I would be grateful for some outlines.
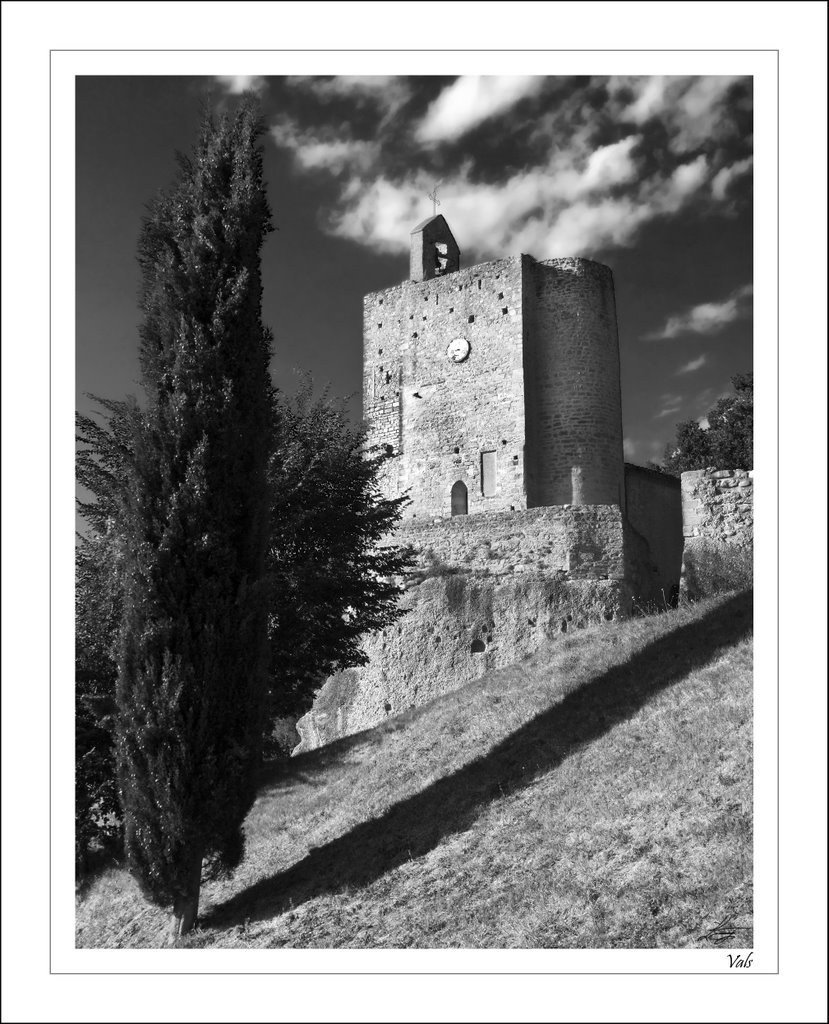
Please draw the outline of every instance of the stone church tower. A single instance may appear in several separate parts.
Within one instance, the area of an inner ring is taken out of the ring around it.
[[[557,505],[624,505],[624,490],[619,355],[613,280],[609,267],[578,257],[540,261],[522,254],[461,270],[459,248],[444,217],[436,214],[411,232],[410,280],[364,298],[364,410],[370,442],[385,445],[392,454],[382,486],[389,497],[408,490],[411,501],[405,517],[420,519],[492,511],[508,512]]]
[[[382,487],[389,498],[407,491],[411,501],[389,543],[412,546],[417,563],[400,597],[404,618],[362,642],[367,664],[329,676],[310,711],[298,724],[302,751],[372,726],[384,718],[435,698],[493,669],[509,665],[569,630],[622,618],[653,600],[661,608],[678,585],[683,545],[679,481],[667,475],[623,463],[619,354],[613,280],[609,268],[580,257],[539,261],[522,254],[462,270],[460,250],[443,216],[432,216],[411,233],[410,280],[364,298],[364,411],[371,441],[389,450]]]

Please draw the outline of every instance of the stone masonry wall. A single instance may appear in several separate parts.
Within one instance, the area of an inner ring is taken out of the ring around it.
[[[702,538],[739,546],[753,545],[753,480],[749,472],[744,470],[721,470],[709,468],[682,473],[681,480],[683,534],[687,543]]]
[[[491,262],[426,281],[410,281],[364,298],[364,414],[370,425],[369,441],[387,446],[394,456],[381,483],[389,496],[409,490],[412,501],[405,514],[409,518],[449,516],[451,486],[459,480],[468,488],[468,513],[567,504],[622,504],[624,499],[619,354],[612,272],[607,267],[589,260],[572,258],[538,262],[528,255]],[[484,494],[482,467],[485,453],[496,465],[496,484]],[[457,338],[469,344],[469,354],[459,362],[451,361],[446,349]]]
[[[407,518],[449,516],[451,485],[461,480],[468,489],[468,513],[526,508],[524,488],[524,388],[523,383],[521,258],[508,258],[421,282],[408,282],[364,297],[364,414],[370,425],[369,442],[390,445],[394,454],[381,485],[390,497],[409,489],[413,503],[404,511]],[[492,496],[484,496],[482,488],[482,453],[495,452],[497,482]],[[447,355],[448,344],[458,337],[466,340],[470,347],[468,358],[454,363]]]
[[[623,458],[619,352],[613,277],[609,267],[578,257],[537,262],[524,256],[525,346],[529,507],[563,504],[623,504]]]
[[[701,596],[716,590],[750,585],[753,553],[753,479],[748,471],[707,469],[682,473],[681,482],[683,531],[684,539],[682,575],[682,589],[689,596]]]
[[[617,506],[555,506],[511,513],[489,513],[472,516],[460,516],[434,523],[409,521],[396,532],[392,542],[401,545],[410,544],[420,552],[421,563],[424,567],[449,566],[465,571],[484,572],[492,576],[529,573],[565,574],[570,578],[604,578],[623,579],[624,561],[622,520]]]

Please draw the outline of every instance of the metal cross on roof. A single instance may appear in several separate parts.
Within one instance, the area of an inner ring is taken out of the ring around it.
[[[435,216],[437,207],[440,205],[440,201],[437,196],[438,187],[440,183],[436,183],[432,192],[428,194],[428,198],[433,202],[433,216]]]

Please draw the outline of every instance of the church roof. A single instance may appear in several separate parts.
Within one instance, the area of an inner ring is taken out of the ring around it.
[[[410,233],[413,234],[417,233],[425,229],[427,225],[439,219],[445,221],[445,219],[442,214],[437,214],[427,218],[415,227]],[[448,224],[446,224],[447,230],[448,228]]]

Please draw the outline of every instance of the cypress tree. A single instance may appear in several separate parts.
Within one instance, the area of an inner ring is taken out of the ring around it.
[[[127,855],[147,897],[173,909],[174,941],[196,922],[203,865],[219,870],[236,866],[243,852],[242,822],[254,798],[254,772],[260,758],[267,677],[268,623],[265,569],[269,524],[268,461],[272,448],[274,396],[268,370],[272,340],[261,319],[260,250],[272,223],[263,184],[260,138],[263,128],[256,100],[246,96],[233,116],[205,116],[193,157],[180,157],[177,181],[151,203],[139,243],[143,321],[140,331],[141,381],[147,403],[110,403],[110,429],[96,454],[105,474],[107,456],[119,466],[119,486],[111,488],[106,511],[113,519],[123,611],[117,644],[116,755]]]

